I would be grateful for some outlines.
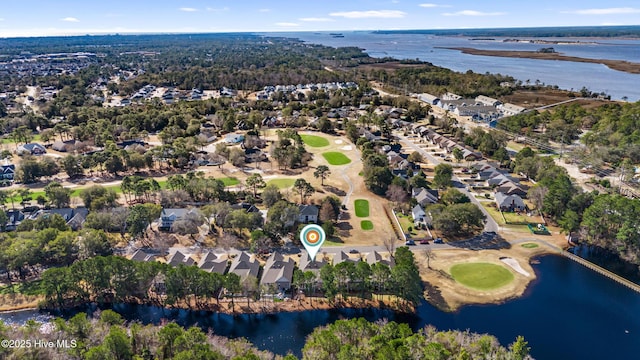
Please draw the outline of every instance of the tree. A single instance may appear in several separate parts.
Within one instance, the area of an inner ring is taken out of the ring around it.
[[[456,204],[448,206],[441,211],[436,213],[432,212],[433,217],[433,226],[447,236],[456,236],[467,235],[482,229],[486,217],[476,205],[469,203],[463,204]]]
[[[319,214],[319,220],[322,222],[335,221],[337,218],[337,214],[334,207],[331,203],[330,201],[323,201],[320,207]]]
[[[159,218],[162,210],[159,205],[151,204],[139,204],[130,208],[129,214],[127,218],[127,227],[129,232],[135,237],[142,235],[150,224],[155,220]]]
[[[84,190],[80,193],[80,196],[83,201],[84,205],[92,211],[115,207],[117,204],[116,200],[118,196],[114,190],[110,188],[106,188],[100,185],[95,185],[91,187]]]
[[[451,186],[452,184],[453,169],[451,165],[442,163],[435,167],[435,173],[433,181],[433,185],[439,188],[446,188]]]
[[[331,173],[327,165],[319,165],[314,173],[314,177],[316,178],[320,178],[321,180],[321,185],[324,186],[324,179],[328,177]]]
[[[83,174],[83,170],[78,160],[74,155],[68,155],[62,159],[62,167],[69,177],[69,178],[73,178]]]
[[[295,181],[294,185],[294,189],[300,194],[301,203],[304,203],[305,198],[311,195],[315,192],[315,190],[312,185],[305,180],[301,178],[299,178]]]
[[[257,197],[257,189],[259,188],[263,188],[267,187],[265,182],[260,174],[255,173],[249,176],[246,181],[246,185],[252,188],[253,192],[254,198]]]
[[[396,204],[396,205],[405,203],[409,200],[409,195],[407,191],[403,187],[398,185],[392,184],[388,188],[385,194],[387,198]]]
[[[448,205],[458,204],[463,203],[469,203],[470,201],[469,197],[465,194],[454,188],[450,188],[443,193],[441,197],[442,202]]]
[[[416,151],[408,155],[407,160],[413,163],[423,163],[424,161],[424,159],[420,152]]]
[[[195,209],[188,212],[183,216],[175,220],[171,227],[171,231],[175,232],[182,235],[193,234],[198,233],[200,227],[204,222],[204,218],[201,212]]]
[[[262,194],[262,198],[264,203],[267,207],[270,207],[282,199],[282,195],[280,192],[279,188],[275,185],[272,184],[265,187]]]
[[[44,188],[45,194],[49,201],[57,208],[69,207],[71,195],[71,190],[63,187],[62,185],[56,182],[51,182]]]
[[[458,147],[455,147],[452,152],[453,155],[457,162],[459,162],[463,160],[464,158],[464,154],[462,150]]]
[[[430,270],[430,260],[435,259],[436,259],[436,255],[431,248],[426,248],[422,253],[425,258],[427,261],[427,266]]]
[[[512,352],[514,360],[523,360],[528,356],[530,349],[530,347],[528,347],[528,342],[526,342],[523,336],[518,336],[515,342],[511,344],[509,348]]]

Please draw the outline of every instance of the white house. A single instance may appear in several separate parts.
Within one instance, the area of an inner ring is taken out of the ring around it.
[[[523,211],[526,209],[526,205],[521,197],[517,195],[507,195],[499,192],[495,194],[495,199],[497,207],[502,211],[510,212],[519,211]]]

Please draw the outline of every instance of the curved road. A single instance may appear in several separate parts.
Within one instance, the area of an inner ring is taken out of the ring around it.
[[[494,232],[498,233],[500,229],[499,225],[497,223],[488,212],[480,203],[473,194],[470,193],[463,184],[461,180],[454,174],[452,178],[455,187],[461,192],[468,196],[472,203],[474,203],[483,213],[486,217],[484,232]],[[411,148],[418,152],[431,163],[437,165],[441,163],[441,161],[406,137],[399,133],[393,134],[398,137],[403,145],[404,146]]]

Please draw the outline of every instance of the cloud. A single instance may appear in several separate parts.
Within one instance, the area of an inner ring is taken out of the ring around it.
[[[279,22],[274,25],[281,27],[297,27],[301,25],[297,23],[287,22]]]
[[[258,12],[266,13],[271,11],[271,9],[265,8],[261,8],[263,9],[259,9]]]
[[[198,10],[199,9],[188,7],[183,7],[179,8],[180,11],[187,12],[197,12]]]
[[[506,15],[506,13],[504,12],[483,12],[472,10],[464,10],[460,11],[451,13],[444,13],[441,15],[448,16],[495,16]]]
[[[430,8],[447,7],[451,7],[451,5],[445,5],[430,3],[424,3],[417,5],[424,8]]]
[[[335,21],[334,19],[318,17],[309,17],[305,18],[301,18],[298,20],[305,22],[331,22]]]
[[[67,17],[60,19],[61,21],[68,22],[79,22],[79,19],[78,19],[74,17]]]
[[[209,12],[224,12],[229,10],[229,7],[217,8],[208,7],[205,9]]]
[[[571,11],[566,11],[562,13],[569,13],[583,15],[601,15],[624,14],[633,14],[640,13],[640,9],[628,7],[622,8],[602,8],[586,9]]]
[[[365,18],[403,18],[406,14],[405,12],[397,10],[371,10],[367,11],[360,11],[338,12],[334,12],[329,14],[330,16],[337,17],[341,17],[354,19]]]

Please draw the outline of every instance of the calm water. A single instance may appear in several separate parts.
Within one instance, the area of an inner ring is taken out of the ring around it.
[[[544,84],[557,85],[562,88],[578,90],[585,87],[594,92],[604,92],[611,95],[615,100],[626,96],[631,101],[640,100],[640,74],[630,74],[610,69],[603,65],[571,62],[493,57],[463,54],[455,50],[440,49],[436,47],[468,47],[497,50],[536,50],[543,47],[553,47],[556,51],[572,56],[599,59],[610,59],[640,62],[640,40],[554,39],[564,41],[571,40],[585,42],[594,41],[598,44],[562,45],[531,44],[495,41],[474,41],[466,37],[450,37],[414,34],[374,34],[370,32],[345,32],[343,38],[334,38],[326,33],[282,33],[277,35],[298,38],[308,42],[337,47],[342,46],[356,46],[364,49],[370,56],[377,57],[389,56],[400,59],[418,59],[457,71],[463,72],[470,70],[479,73],[498,73],[512,76],[524,82],[528,80],[533,84],[537,80]]]
[[[364,317],[370,320],[385,318],[408,323],[415,330],[429,323],[442,330],[451,329],[470,330],[474,332],[494,334],[504,346],[513,341],[518,334],[524,335],[533,349],[533,355],[539,359],[618,359],[636,357],[640,350],[640,295],[620,285],[565,258],[553,256],[540,257],[540,264],[534,266],[539,279],[530,286],[525,296],[500,305],[468,306],[455,313],[444,313],[426,303],[420,306],[416,315],[397,315],[390,311],[374,310],[355,310],[315,311],[269,315],[249,315],[235,316],[177,310],[167,310],[144,306],[117,306],[113,308],[129,320],[138,320],[144,323],[157,323],[164,319],[174,320],[184,326],[197,325],[206,329],[211,328],[216,334],[232,337],[246,337],[259,348],[282,354],[291,351],[299,355],[306,337],[315,327],[327,324],[341,318]],[[20,313],[12,319],[19,322],[33,313]]]

